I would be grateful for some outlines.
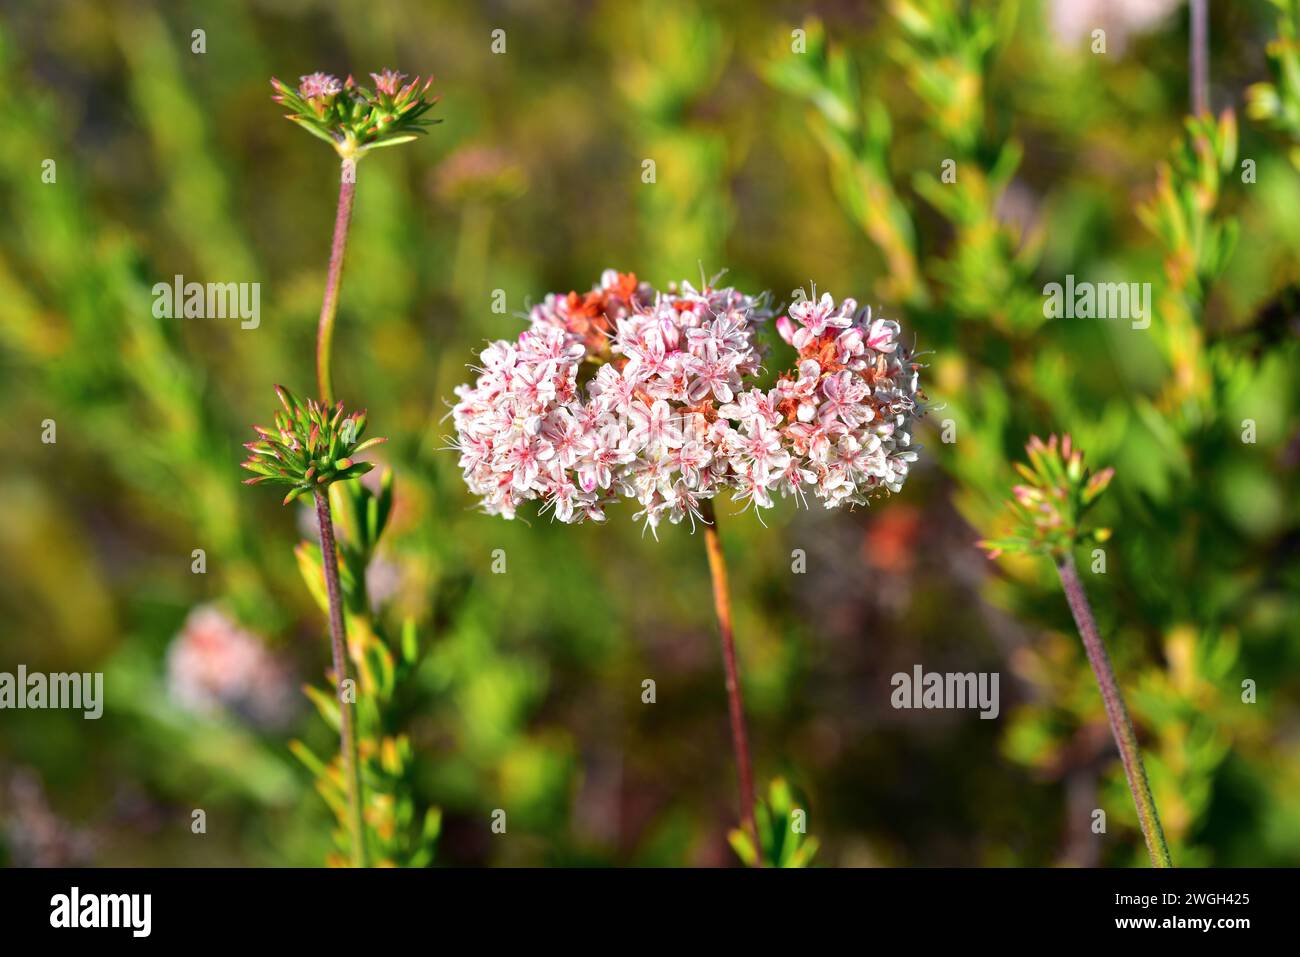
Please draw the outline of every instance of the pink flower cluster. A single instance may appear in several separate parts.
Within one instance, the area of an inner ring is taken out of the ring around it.
[[[239,626],[224,612],[214,606],[206,605],[193,609],[167,651],[167,685],[170,697],[183,709],[195,714],[208,716],[223,712],[239,715],[259,726],[272,729],[284,727],[293,714],[293,679],[287,667],[268,651],[260,638]]]
[[[734,500],[769,509],[775,492],[804,502],[809,492],[829,507],[865,503],[875,496],[900,489],[917,454],[911,450],[912,422],[921,412],[916,370],[892,320],[876,319],[852,300],[798,300],[776,323],[779,334],[799,353],[795,368],[766,389],[756,383],[763,369],[754,331],[772,315],[764,296],[752,297],[731,288],[695,288],[687,281],[658,293],[632,276],[609,270],[589,294],[550,295],[530,313],[531,327],[514,342],[494,341],[482,354],[476,382],[458,388],[453,414],[464,480],[489,513],[511,518],[522,503],[537,499],[561,521],[604,520],[604,507],[620,497],[634,498],[642,506],[635,516],[653,530],[666,518],[673,523],[701,518],[700,503],[725,492]]]

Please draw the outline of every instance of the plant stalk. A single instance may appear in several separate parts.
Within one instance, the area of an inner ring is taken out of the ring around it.
[[[334,328],[337,312],[343,265],[355,191],[356,159],[348,156],[342,160],[339,196],[324,297],[319,320],[317,340],[317,370],[318,386],[322,402],[328,405],[334,402],[330,363]]]
[[[345,680],[349,677],[347,645],[336,545],[328,495],[319,487],[313,490],[319,527],[323,566],[329,605],[329,619],[333,664],[340,711],[341,749],[344,776],[349,808],[348,821],[351,844],[351,860],[354,867],[368,867],[363,816],[363,792],[358,747],[355,728],[355,705],[343,694]]]
[[[742,691],[739,681],[725,558],[717,528],[717,521],[711,500],[705,500],[700,507],[705,522],[704,534],[713,589],[714,603],[719,626],[729,705],[731,729],[739,782],[742,822],[754,843],[757,860],[762,865],[762,846],[754,816],[755,803],[751,760],[745,723]]]
[[[1139,744],[1115,675],[1072,556],[1068,555],[1056,561],[1057,570],[1101,693],[1109,723],[1120,754],[1129,787],[1133,797],[1146,846],[1153,866],[1159,868],[1172,868],[1173,864],[1141,756]]]
[[[1208,31],[1208,0],[1190,0],[1190,49],[1192,114],[1196,116],[1210,113],[1209,92]]]

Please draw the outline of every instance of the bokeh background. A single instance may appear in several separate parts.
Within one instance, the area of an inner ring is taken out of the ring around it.
[[[902,494],[852,514],[780,506],[763,517],[721,510],[758,779],[788,779],[828,865],[1135,865],[1146,858],[1095,687],[1050,565],[981,554],[1027,436],[1065,430],[1117,476],[1097,515],[1114,530],[1102,574],[1079,560],[1137,724],[1177,863],[1229,866],[1300,863],[1300,397],[1298,72],[1268,100],[1269,42],[1294,24],[1294,3],[1212,3],[1210,102],[1234,110],[1239,144],[1222,127],[1188,135],[1188,5],[1088,0],[1006,3],[368,2],[8,2],[0,41],[0,670],[104,671],[106,714],[0,711],[0,859],[11,865],[319,865],[338,853],[336,819],[315,789],[337,740],[301,687],[322,684],[328,658],[324,619],[301,579],[293,545],[316,534],[305,508],[240,485],[240,444],[272,413],[274,382],[307,389],[339,173],[333,153],[279,116],[268,78],[397,68],[436,75],[442,123],[423,139],[361,163],[336,344],[335,387],[349,405],[366,406],[396,480],[393,523],[367,575],[373,632],[401,662],[370,728],[390,748],[383,787],[393,862],[450,865],[729,865],[736,790],[702,537],[674,527],[647,538],[621,507],[604,527],[483,517],[465,492],[448,442],[447,401],[485,339],[515,336],[526,308],[549,291],[585,290],[610,266],[659,284],[729,269],[728,281],[784,299],[806,284],[872,304],[915,334],[932,403],[919,464]],[[1001,673],[1001,715],[891,709],[890,676],[913,667]],[[1154,284],[1154,324],[1043,318],[1042,286],[1075,277]],[[261,283],[261,324],[153,318],[150,288],[179,274],[191,281]],[[493,809],[508,811],[507,834],[491,833]],[[940,182],[943,160],[956,160],[957,184]],[[1092,833],[1093,809],[1107,811],[1106,834]]]

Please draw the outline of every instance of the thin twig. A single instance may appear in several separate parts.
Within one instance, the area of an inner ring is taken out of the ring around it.
[[[1191,24],[1190,29],[1191,103],[1193,115],[1198,116],[1210,113],[1209,92],[1208,19],[1208,0],[1191,0],[1190,7]]]
[[[739,781],[742,822],[753,840],[757,861],[763,863],[761,842],[754,816],[754,791],[751,760],[745,723],[742,691],[739,681],[725,559],[717,529],[717,520],[710,500],[705,500],[700,509],[705,521],[704,534],[713,587],[714,603],[720,631],[729,707],[731,728]]]
[[[331,371],[330,364],[333,334],[338,305],[342,271],[355,189],[356,163],[355,158],[346,158],[341,162],[340,189],[325,291],[319,320],[317,342],[317,376],[321,401],[327,405],[333,402]]]
[[[317,488],[314,493],[320,536],[324,574],[328,598],[331,645],[340,712],[341,750],[349,809],[348,818],[353,866],[362,867],[368,866],[363,815],[364,799],[355,724],[355,710],[352,697],[344,694],[344,683],[349,676],[346,636],[336,545],[328,496],[324,490]]]
[[[1140,825],[1152,864],[1159,868],[1174,867],[1142,760],[1139,745],[1114,672],[1073,559],[1067,555],[1057,560],[1056,565],[1067,599],[1101,692],[1106,712],[1137,810]]]

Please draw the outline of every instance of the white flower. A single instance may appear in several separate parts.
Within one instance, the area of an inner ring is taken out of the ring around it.
[[[667,401],[658,400],[648,407],[643,404],[633,407],[630,419],[632,426],[628,434],[628,440],[634,447],[639,446],[650,452],[679,447],[684,440],[680,430],[673,422],[673,416]]]

